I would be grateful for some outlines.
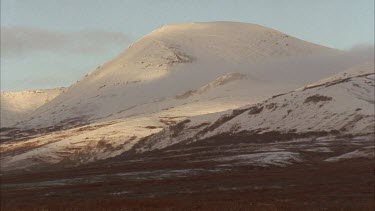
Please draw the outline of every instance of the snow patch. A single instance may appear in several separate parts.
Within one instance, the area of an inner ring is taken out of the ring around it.
[[[370,159],[375,158],[375,148],[373,147],[369,148],[364,148],[360,149],[347,153],[344,154],[339,156],[329,158],[324,161],[333,162],[337,162],[342,160],[360,158],[368,158]]]
[[[299,153],[291,152],[267,152],[263,153],[246,154],[231,156],[214,159],[214,161],[225,162],[234,162],[229,164],[223,164],[227,166],[230,165],[249,165],[260,166],[265,167],[274,165],[277,166],[284,167],[291,164],[299,162],[302,162],[302,158],[301,160]]]

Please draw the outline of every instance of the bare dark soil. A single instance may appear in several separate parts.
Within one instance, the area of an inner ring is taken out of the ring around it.
[[[375,161],[371,159],[353,159],[335,163],[323,162],[304,164],[297,164],[286,167],[235,167],[218,171],[203,171],[211,169],[213,163],[188,164],[178,159],[161,160],[145,162],[125,163],[118,162],[111,165],[105,163],[85,166],[81,168],[27,173],[2,176],[1,201],[1,210],[303,210],[375,210],[374,179],[374,169]],[[189,169],[201,169],[199,173],[189,173]],[[84,178],[75,182],[65,182],[78,178]],[[180,171],[168,171],[172,169],[183,169]]]

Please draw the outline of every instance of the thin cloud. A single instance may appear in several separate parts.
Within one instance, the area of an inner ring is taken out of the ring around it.
[[[41,51],[48,52],[64,51],[70,53],[99,54],[108,50],[114,46],[123,45],[124,47],[130,43],[132,39],[130,36],[121,32],[111,32],[100,30],[87,30],[76,32],[63,32],[51,31],[39,28],[25,27],[1,27],[1,50],[2,56],[10,57],[15,56],[22,56]]]

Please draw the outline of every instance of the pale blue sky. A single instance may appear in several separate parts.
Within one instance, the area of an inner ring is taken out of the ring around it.
[[[359,44],[374,45],[374,0],[219,0],[1,0],[1,91],[46,88],[61,86],[67,86],[100,64],[115,56],[132,42],[158,27],[166,24],[184,22],[233,21],[254,23],[273,28],[304,40],[339,49],[347,49]]]

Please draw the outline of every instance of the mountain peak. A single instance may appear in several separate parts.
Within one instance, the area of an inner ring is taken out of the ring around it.
[[[216,21],[212,22],[195,22],[179,23],[164,25],[158,28],[151,32],[163,32],[178,31],[182,31],[187,30],[185,31],[196,30],[204,30],[208,29],[213,30],[211,29],[224,30],[233,29],[237,28],[241,30],[247,29],[248,31],[249,29],[256,30],[261,30],[274,31],[276,30],[259,25],[251,23],[236,22],[226,21]]]
[[[169,25],[158,28],[134,43],[114,59],[102,65],[91,73],[87,75],[71,86],[62,94],[39,109],[35,112],[36,118],[26,121],[26,125],[38,125],[42,126],[51,125],[79,116],[83,116],[90,121],[112,115],[112,116],[125,109],[133,106],[146,104],[160,99],[171,98],[184,92],[202,87],[215,79],[231,72],[248,72],[248,65],[281,58],[296,56],[308,56],[314,54],[335,53],[335,50],[304,41],[274,30],[254,24],[231,22],[208,22],[206,23],[186,23]],[[225,93],[222,87],[215,87],[220,90],[216,94]],[[304,84],[297,83],[289,88],[296,88]],[[247,86],[243,81],[239,81],[243,86]],[[260,96],[250,96],[255,99]],[[189,77],[193,80],[185,80]],[[233,87],[237,85],[228,84]]]

